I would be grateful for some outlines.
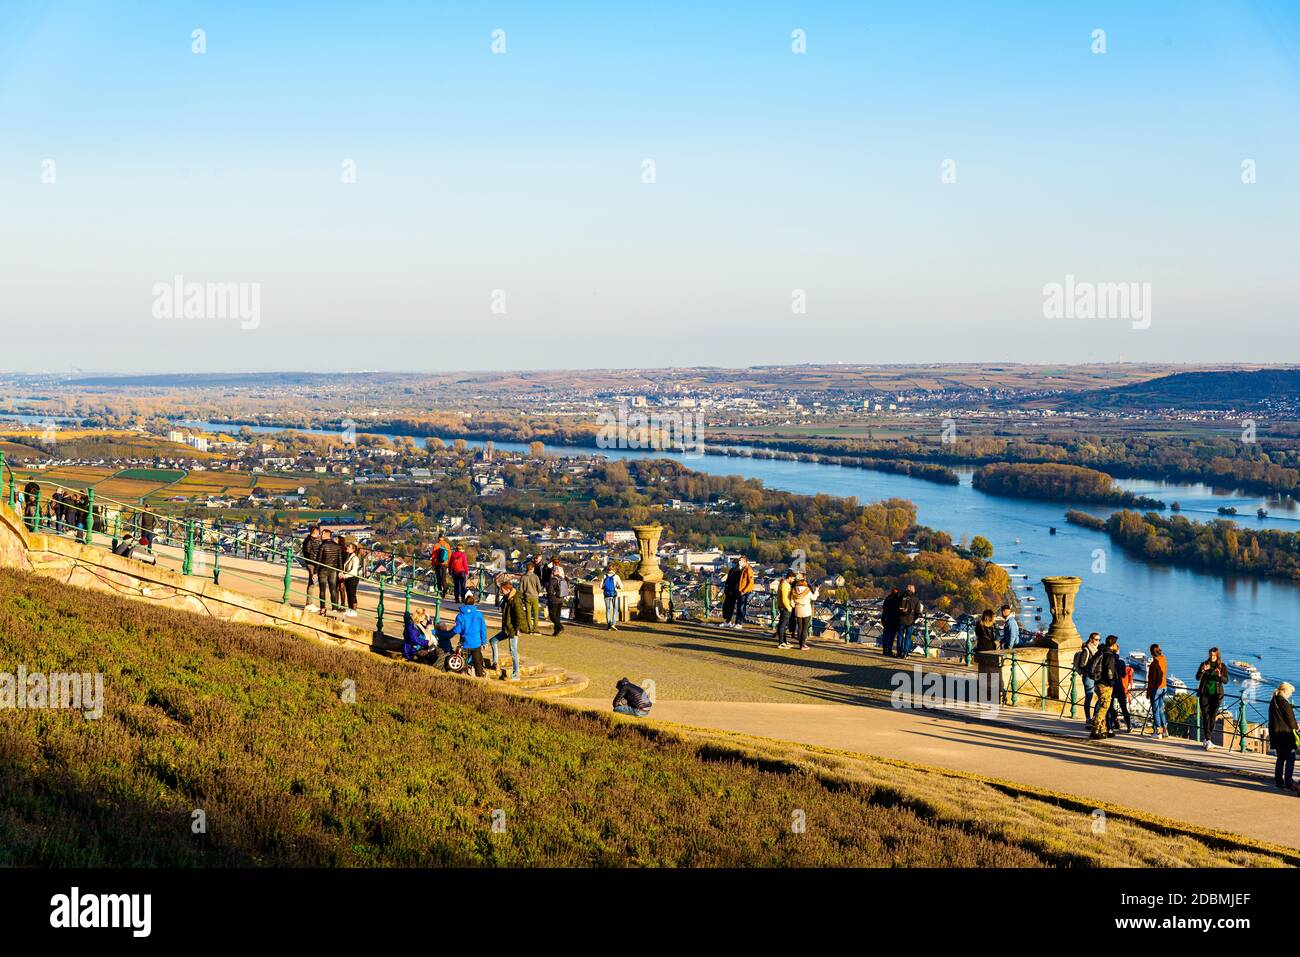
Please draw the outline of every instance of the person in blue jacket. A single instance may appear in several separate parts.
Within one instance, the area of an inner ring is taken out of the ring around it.
[[[479,677],[486,677],[483,649],[487,642],[486,624],[481,612],[477,607],[476,593],[469,589],[464,594],[461,606],[452,628],[442,634],[450,638],[459,637],[459,649],[469,656],[473,664],[475,674]]]
[[[413,613],[407,612],[404,617],[403,640],[403,654],[406,660],[432,664],[436,664],[438,650],[433,632],[434,625],[424,609],[418,607]]]

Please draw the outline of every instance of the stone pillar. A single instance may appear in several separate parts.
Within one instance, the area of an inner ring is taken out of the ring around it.
[[[1073,664],[1074,656],[1082,646],[1082,639],[1073,621],[1075,599],[1081,585],[1081,579],[1073,576],[1050,576],[1042,579],[1053,621],[1044,640],[1048,648],[1049,694],[1057,699],[1068,699],[1070,691],[1069,674]],[[1076,678],[1076,695],[1082,696],[1082,685]]]
[[[640,557],[636,569],[630,577],[645,582],[658,582],[663,580],[663,573],[657,554],[657,547],[664,528],[656,523],[645,525],[634,526],[633,530],[636,537]]]
[[[639,595],[638,614],[643,620],[658,621],[666,586],[663,582],[663,573],[657,554],[658,544],[664,528],[656,522],[652,524],[633,526],[639,552],[639,560],[636,568],[630,577],[629,584],[635,586]]]

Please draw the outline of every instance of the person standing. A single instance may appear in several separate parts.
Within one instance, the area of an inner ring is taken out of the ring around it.
[[[509,680],[515,682],[520,681],[520,663],[518,647],[518,636],[524,624],[525,617],[524,606],[521,595],[509,578],[502,578],[499,587],[501,598],[501,631],[491,639],[492,667],[495,672],[500,670],[500,661],[498,651],[498,642],[502,637],[507,640],[513,666],[512,675]]]
[[[617,630],[617,623],[620,617],[620,595],[623,584],[614,565],[610,564],[602,582],[602,592],[604,599],[605,614],[607,622],[607,630]]]
[[[553,636],[559,636],[563,630],[563,607],[569,595],[568,584],[564,570],[558,561],[553,561],[551,566],[549,580],[547,588],[548,614],[553,626]]]
[[[1166,658],[1159,644],[1151,644],[1150,649],[1150,662],[1147,669],[1146,686],[1146,695],[1149,699],[1152,718],[1152,735],[1157,738],[1168,738],[1165,702],[1168,689],[1167,684],[1168,667]]]
[[[986,607],[982,612],[980,617],[975,625],[975,652],[988,652],[997,650],[999,641],[998,637],[999,631],[993,610]]]
[[[305,610],[310,611],[316,611],[313,601],[313,593],[319,591],[320,585],[319,571],[320,567],[321,530],[319,525],[313,525],[304,539],[300,548],[301,560],[307,575]],[[323,594],[320,598],[323,611]]]
[[[1073,661],[1074,671],[1082,680],[1084,695],[1085,727],[1091,727],[1092,719],[1092,708],[1096,692],[1096,683],[1089,675],[1088,666],[1094,656],[1099,652],[1101,635],[1097,632],[1092,632],[1082,648],[1076,654]]]
[[[342,550],[329,529],[322,529],[318,555],[319,605],[321,614],[327,614],[327,596],[330,610],[335,610],[341,607],[339,592],[339,581],[338,574],[342,566]]]
[[[733,560],[725,581],[724,590],[723,620],[720,627],[727,628],[731,627],[735,614],[739,593],[741,572],[739,560]]]
[[[1015,647],[1019,644],[1020,630],[1018,619],[1014,616],[1009,605],[1004,604],[1000,610],[1001,617],[1003,649],[1010,649]]]
[[[469,655],[476,677],[485,677],[485,668],[483,656],[483,648],[486,643],[486,624],[481,612],[476,606],[476,594],[468,589],[463,595],[463,599],[452,628],[445,636],[451,638],[460,637],[459,650]]]
[[[458,542],[451,553],[449,560],[449,568],[452,578],[456,603],[463,603],[467,591],[468,557]]]
[[[799,576],[791,590],[792,612],[795,622],[795,632],[799,641],[798,650],[804,651],[808,650],[808,641],[812,611],[812,603],[818,598],[818,590],[811,588],[804,576]]]
[[[915,593],[915,585],[909,584],[901,597],[899,609],[898,658],[905,659],[910,656],[912,648],[912,635],[916,622],[920,619],[922,612],[922,607]]]
[[[1095,682],[1096,699],[1089,739],[1097,740],[1115,735],[1107,729],[1107,721],[1111,708],[1111,700],[1116,682],[1119,678],[1118,639],[1114,634],[1106,637],[1105,645],[1092,657],[1088,664],[1088,675]]]
[[[1128,704],[1128,699],[1131,688],[1133,668],[1122,660],[1117,661],[1117,676],[1113,687],[1111,708],[1108,717],[1108,725],[1112,731],[1118,731],[1120,715],[1123,716],[1126,733],[1132,733],[1132,722]],[[1119,653],[1118,643],[1114,652]]]
[[[1275,774],[1275,785],[1280,789],[1298,792],[1294,779],[1294,773],[1297,745],[1300,740],[1300,732],[1290,699],[1295,687],[1288,682],[1283,681],[1278,686],[1270,702],[1269,711],[1269,742],[1276,755]]]
[[[520,590],[525,612],[526,626],[524,630],[529,634],[539,634],[538,624],[540,607],[540,598],[542,587],[538,573],[539,561],[533,561],[527,565],[520,581]]]
[[[343,546],[343,554],[342,567],[339,572],[340,589],[342,593],[342,598],[346,605],[345,617],[357,617],[357,592],[361,567],[361,560],[355,543],[351,541],[346,541]]]
[[[445,595],[447,591],[448,581],[448,566],[451,555],[451,549],[450,544],[443,533],[440,533],[438,538],[431,551],[431,564],[439,593]]]
[[[791,631],[793,603],[791,596],[791,592],[795,579],[795,572],[789,568],[779,581],[776,590],[776,600],[777,620],[775,634],[778,648],[786,649],[791,645],[787,639],[787,633]]]
[[[748,601],[754,589],[754,573],[746,557],[742,556],[739,560],[739,574],[738,578],[735,605],[735,613],[733,627],[737,629],[743,629],[744,625]]]
[[[893,587],[883,601],[881,612],[881,624],[882,630],[881,641],[883,654],[887,656],[894,656],[894,645],[900,626],[900,606],[902,598],[902,593],[898,587]]]
[[[1216,723],[1228,679],[1226,664],[1222,661],[1218,647],[1212,647],[1209,651],[1207,658],[1198,668],[1196,675],[1198,686],[1197,693],[1201,711],[1200,718],[1200,727],[1204,750],[1211,750],[1215,748],[1211,736]]]
[[[26,483],[23,492],[23,512],[29,531],[35,532],[37,528],[38,514],[38,502],[41,496],[41,487],[38,482],[31,480]]]

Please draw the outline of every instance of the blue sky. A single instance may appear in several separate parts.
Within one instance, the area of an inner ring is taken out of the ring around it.
[[[531,368],[815,362],[1186,360],[1300,361],[1295,348],[1300,291],[1300,5],[1292,3],[1009,4],[909,3],[588,4],[280,3],[16,3],[0,6],[0,316],[40,328],[57,348],[0,359],[6,370]],[[1150,283],[1151,328],[1116,319],[1045,319],[1042,288],[1071,274],[1083,281]],[[260,283],[257,328],[224,318],[157,318],[153,286],[180,273],[187,281]],[[791,53],[791,30],[806,30],[807,53]],[[206,31],[206,53],[191,52],[193,29]],[[1106,53],[1093,54],[1091,32],[1106,30]],[[940,182],[941,162],[955,161],[956,183]],[[356,161],[356,183],[341,183],[343,161]],[[1256,162],[1257,182],[1240,182],[1245,159]],[[805,291],[807,312],[791,312],[793,290]],[[490,50],[495,29],[505,30],[506,53]],[[656,182],[642,183],[643,161],[654,160]],[[492,312],[494,290],[504,291],[505,313]]]

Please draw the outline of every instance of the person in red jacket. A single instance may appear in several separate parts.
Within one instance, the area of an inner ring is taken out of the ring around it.
[[[456,603],[464,603],[467,586],[467,580],[469,567],[467,556],[459,544],[457,544],[450,555],[449,566],[453,582]]]

